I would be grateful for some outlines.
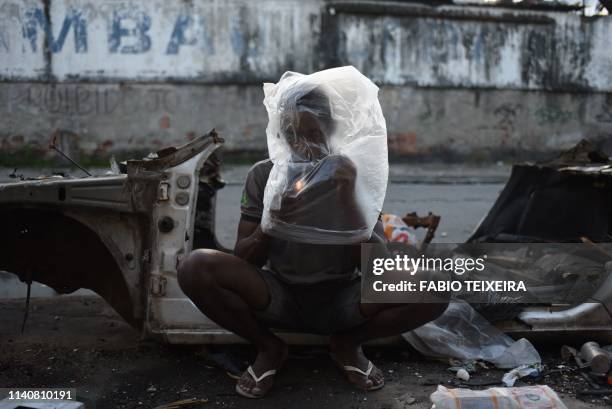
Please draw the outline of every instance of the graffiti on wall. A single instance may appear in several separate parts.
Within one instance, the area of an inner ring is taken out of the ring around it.
[[[12,89],[12,94],[5,98],[5,102],[1,104],[0,108],[3,112],[12,113],[22,111],[45,114],[58,114],[74,116],[103,115],[111,115],[117,113],[128,115],[139,113],[152,113],[159,112],[174,113],[181,108],[181,95],[171,88],[152,88],[138,93],[116,87],[93,87],[77,85],[62,85],[54,87],[47,87],[34,84]]]
[[[59,31],[54,33],[51,26],[51,22],[41,7],[28,7],[24,13],[22,23],[23,38],[29,47],[24,47],[24,52],[37,53],[39,46],[39,35],[44,38],[45,48],[55,54],[61,53],[69,35],[73,35],[74,54],[88,53],[88,21],[83,10],[71,9],[59,26]],[[151,33],[151,16],[144,11],[131,9],[112,12],[107,23],[106,44],[109,54],[142,54],[150,51],[152,42]],[[207,25],[203,16],[178,15],[170,28],[165,47],[165,54],[179,54],[181,46],[202,46],[211,54],[215,52],[210,35],[206,31]],[[239,55],[242,51],[239,42],[229,42],[228,46],[232,47],[234,52]],[[233,36],[239,36],[239,28],[235,25],[231,28]],[[200,36],[186,34],[190,32],[199,32],[204,34]],[[6,52],[10,51],[8,43],[2,42]]]
[[[310,72],[332,65],[354,65],[366,75],[381,84],[449,87],[487,87],[521,89],[571,89],[612,91],[612,74],[605,67],[612,66],[612,55],[599,50],[599,44],[607,43],[610,19],[585,19],[566,13],[550,13],[543,16],[550,23],[530,22],[531,15],[516,16],[510,21],[499,21],[500,10],[472,11],[473,18],[456,19],[442,11],[433,18],[410,15],[374,15],[345,11],[331,12],[324,0],[263,0],[256,2],[241,0],[197,0],[174,2],[159,0],[0,0],[0,79],[77,81],[84,80],[133,80],[156,81],[169,79],[206,83],[259,83],[276,79],[287,70]]]
[[[53,78],[61,80],[96,79],[154,79],[165,78],[201,80],[212,83],[232,79],[239,83],[241,78],[278,76],[297,61],[304,62],[303,68],[309,69],[310,53],[315,47],[316,37],[303,35],[317,25],[318,3],[308,2],[299,4],[300,13],[296,13],[296,2],[263,2],[257,5],[247,2],[221,2],[204,0],[188,2],[165,2],[161,0],[135,2],[102,0],[97,2],[56,0],[17,2],[13,0],[0,0],[0,78],[19,79],[38,79]]]

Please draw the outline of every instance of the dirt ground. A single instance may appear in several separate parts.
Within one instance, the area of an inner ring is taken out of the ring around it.
[[[240,366],[248,361],[253,351],[247,346],[216,347],[212,348],[171,346],[140,340],[139,334],[122,321],[105,302],[96,297],[56,297],[52,299],[33,299],[25,334],[19,335],[23,315],[23,300],[0,301],[0,387],[75,388],[79,399],[95,409],[149,408],[182,399],[194,397],[208,399],[207,403],[192,408],[333,408],[338,409],[381,408],[430,408],[429,397],[438,384],[452,385],[455,380],[446,363],[425,360],[407,346],[396,348],[373,348],[365,351],[385,373],[388,385],[380,392],[366,393],[352,389],[329,359],[323,347],[293,347],[287,365],[277,377],[275,388],[265,400],[253,401],[236,396],[234,390],[235,382],[211,361],[212,357],[233,357]],[[539,347],[549,374],[535,382],[550,385],[570,409],[610,407],[610,400],[601,399],[584,401],[576,399],[576,391],[587,388],[587,384],[572,367],[565,367],[560,360],[558,345],[545,348]],[[504,371],[492,369],[480,371],[470,382],[489,383],[500,380]]]

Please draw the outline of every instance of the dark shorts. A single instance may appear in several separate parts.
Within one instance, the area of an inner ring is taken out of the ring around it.
[[[344,331],[364,323],[367,319],[360,313],[361,287],[361,282],[359,277],[349,280],[337,280],[313,284],[289,284],[279,279],[275,273],[266,269],[258,269],[267,286],[270,296],[270,302],[266,308],[255,312],[256,318],[270,328],[326,335]]]

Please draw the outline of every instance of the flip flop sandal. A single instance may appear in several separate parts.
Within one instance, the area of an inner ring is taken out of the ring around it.
[[[278,372],[275,369],[269,370],[264,373],[259,377],[257,377],[253,370],[251,366],[247,367],[247,372],[252,378],[256,382],[256,386],[263,380],[268,377],[276,374]],[[247,398],[256,399],[264,397],[270,389],[262,393],[255,394],[247,391],[241,387],[238,382],[235,389],[238,394],[242,396]]]
[[[368,361],[368,366],[366,372],[356,367],[348,365],[343,365],[332,355],[333,360],[340,368],[346,372],[355,372],[359,374],[364,376],[366,379],[370,379],[370,375],[374,368],[373,362]],[[349,382],[361,389],[365,391],[375,391],[381,389],[386,385],[384,379],[380,384],[376,385],[374,384],[370,387],[363,387],[349,380]]]

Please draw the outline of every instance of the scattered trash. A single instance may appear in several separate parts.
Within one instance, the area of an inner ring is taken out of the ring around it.
[[[388,241],[404,243],[417,247],[418,243],[414,229],[410,227],[403,221],[401,217],[394,214],[384,213],[382,217],[383,226],[385,235]]]
[[[208,403],[208,399],[204,399],[190,398],[191,399],[186,399],[173,402],[155,407],[154,409],[176,409],[185,408],[190,406],[199,404]]]
[[[599,397],[607,400],[609,396],[612,396],[612,372],[608,373],[612,356],[608,351],[607,347],[601,347],[595,342],[587,342],[581,348],[579,353],[575,348],[565,345],[561,349],[561,355],[564,360],[568,362],[575,361],[578,371],[579,376],[583,378],[590,388],[576,391],[577,398],[588,398]]]
[[[432,241],[435,236],[435,233],[440,223],[441,216],[433,214],[432,212],[428,212],[428,216],[418,216],[417,212],[412,212],[407,214],[401,219],[408,227],[416,229],[421,227],[427,229],[425,235],[420,243],[419,249],[423,251],[427,248],[428,244]]]
[[[584,372],[580,372],[581,377],[593,388],[596,389],[601,389],[600,385],[594,380],[591,377],[588,373]]]
[[[425,356],[440,358],[454,358],[465,361],[483,360],[489,362],[502,369],[511,369],[524,365],[541,364],[540,356],[531,343],[525,339],[515,341],[491,324],[467,303],[453,301],[442,316],[437,319],[403,335],[406,340],[417,350]]]
[[[537,409],[568,409],[553,390],[547,386],[543,385],[529,386],[517,388],[492,388],[481,391],[475,391],[467,389],[449,389],[439,384],[436,392],[433,393],[430,398],[436,409],[485,409],[489,408],[512,409],[520,409],[524,408]]]
[[[462,368],[456,372],[456,377],[466,382],[469,381],[470,377],[470,375],[468,371]]]
[[[581,347],[579,356],[584,361],[585,365],[590,367],[593,372],[603,375],[607,374],[610,369],[612,359],[609,353],[602,349],[598,343],[594,342],[587,342]]]
[[[577,356],[577,352],[574,348],[567,345],[563,345],[561,349],[561,356],[564,361],[568,362],[573,359]]]
[[[448,370],[454,373],[461,369],[465,369],[469,373],[474,373],[476,370],[476,365],[481,363],[478,361],[473,360],[467,361],[463,361],[458,359],[450,358],[449,361],[453,366],[449,367]],[[487,369],[486,365],[482,365]]]
[[[539,365],[522,365],[504,374],[502,378],[502,383],[507,387],[511,387],[515,385],[516,380],[529,376],[534,378],[539,376],[540,370]]]
[[[406,393],[395,399],[395,403],[394,407],[400,409],[405,408],[403,407],[409,406],[415,403],[416,399],[409,393]]]

